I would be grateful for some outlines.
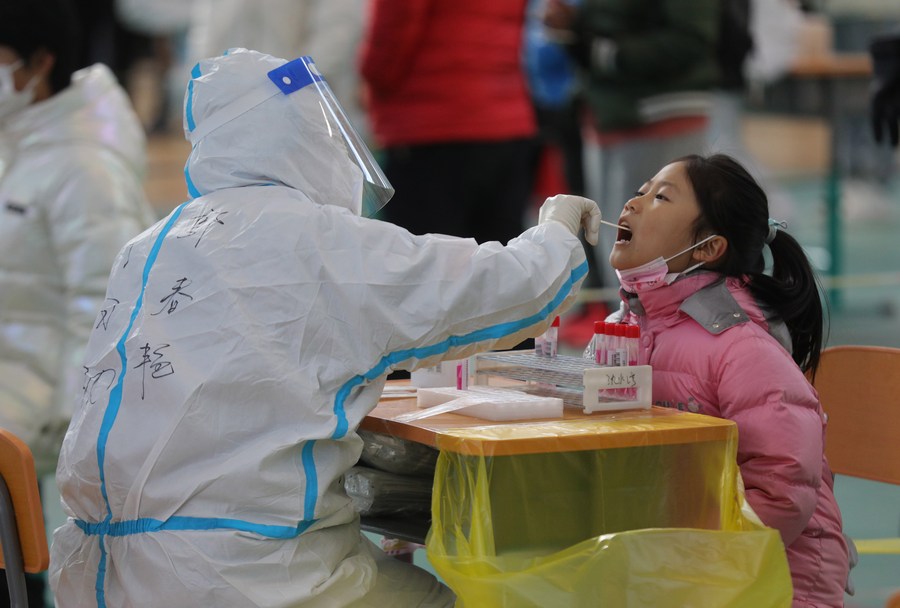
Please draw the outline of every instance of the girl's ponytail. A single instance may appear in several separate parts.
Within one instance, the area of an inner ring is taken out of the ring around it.
[[[787,325],[792,341],[792,357],[803,371],[809,371],[815,376],[823,343],[824,318],[820,286],[816,275],[804,251],[798,242],[788,233],[778,230],[769,245],[773,263],[771,276],[761,273],[752,273],[749,287],[754,296],[775,311]]]

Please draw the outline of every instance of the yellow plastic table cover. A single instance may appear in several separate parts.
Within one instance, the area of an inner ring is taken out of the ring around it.
[[[435,436],[439,452],[432,499],[432,526],[425,544],[429,561],[458,596],[457,607],[689,607],[746,607],[791,606],[792,586],[784,549],[777,531],[763,526],[745,502],[736,461],[737,428],[727,420],[655,409],[648,413],[625,413],[588,420],[567,420],[443,429]]]

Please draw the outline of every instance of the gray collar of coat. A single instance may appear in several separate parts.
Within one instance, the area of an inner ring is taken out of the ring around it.
[[[699,290],[684,300],[679,309],[693,319],[711,334],[717,335],[734,326],[751,321],[749,317],[730,292],[723,278]],[[792,351],[792,341],[787,327],[774,310],[757,301],[768,326],[768,333],[791,354]],[[637,315],[643,316],[645,311],[638,298],[633,294],[626,294],[628,308]]]

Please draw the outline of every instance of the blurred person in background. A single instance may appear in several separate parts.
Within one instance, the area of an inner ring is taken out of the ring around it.
[[[504,243],[521,233],[533,186],[532,155],[536,126],[521,59],[526,0],[405,0],[371,0],[360,60],[361,73],[365,82],[369,117],[375,141],[382,148],[384,171],[397,190],[390,206],[385,208],[383,218],[418,234],[438,233],[475,238],[478,242],[497,241]]]
[[[870,112],[874,137],[879,143],[885,140],[885,134],[892,147],[896,148],[900,139],[898,128],[900,124],[900,31],[877,36],[870,45],[870,52],[873,62],[873,81],[871,87]]]
[[[282,57],[312,56],[330,82],[333,91],[362,135],[367,136],[365,115],[360,102],[360,82],[356,62],[357,51],[362,34],[366,0],[115,0],[117,16],[130,28],[153,39],[158,74],[154,77],[163,90],[144,94],[157,97],[162,109],[157,125],[169,129],[180,128],[182,97],[192,68],[201,59],[218,55],[231,48],[251,48]]]
[[[91,330],[115,303],[104,300],[108,272],[118,251],[124,243],[154,221],[142,189],[145,146],[144,134],[125,94],[108,68],[100,64],[76,71],[78,36],[70,6],[63,0],[0,0],[0,289],[0,425],[23,439],[31,447],[39,477],[53,472],[74,404],[75,396],[83,384],[82,352]],[[0,576],[0,605],[8,599],[5,576]],[[40,579],[31,579],[35,601],[41,603]]]
[[[575,70],[575,65],[565,47],[560,42],[549,37],[542,19],[546,0],[529,0],[527,10],[523,57],[527,82],[538,125],[538,152],[544,158],[551,155],[547,153],[551,148],[561,161],[555,168],[561,169],[564,184],[567,193],[581,195],[584,190],[582,151],[579,117],[581,102],[580,85]]]
[[[120,10],[120,0],[78,0],[71,3],[75,19],[81,34],[76,54],[76,69],[100,63],[108,67],[128,94],[146,131],[155,129],[161,119],[162,108],[155,98],[159,95],[156,89],[161,74],[165,68],[164,64],[170,52],[166,40],[138,27],[126,19],[127,13]],[[164,0],[142,0],[159,4]],[[165,0],[172,3],[177,0]],[[182,4],[189,0],[181,0]]]
[[[583,98],[575,64],[564,44],[550,35],[543,22],[546,0],[528,0],[523,58],[528,85],[538,125],[537,143],[533,163],[535,175],[535,199],[561,191],[582,196],[584,190],[582,140],[580,123],[583,106]],[[603,303],[588,302],[568,313],[566,323],[559,328],[559,339],[564,343],[578,345],[584,333],[584,324],[589,323],[592,333],[594,320],[605,316]],[[589,271],[584,284],[585,288],[598,288],[602,282],[590,244],[584,243],[589,265]]]
[[[192,0],[193,4],[187,52],[193,62],[203,58],[217,56],[231,48],[256,48],[282,56],[295,57],[300,55],[305,30],[309,19],[310,7],[319,3],[308,0]]]
[[[141,53],[128,62],[124,78],[120,76],[147,131],[151,134],[161,134],[173,129],[174,118],[180,119],[180,109],[184,86],[182,75],[187,36],[195,6],[195,0],[112,0],[114,9],[112,17],[121,29],[145,41]]]
[[[604,216],[614,217],[644,180],[671,159],[705,149],[711,100],[710,89],[720,81],[716,54],[721,0],[548,0],[544,22],[564,42],[579,66],[589,115],[584,126],[585,195],[599,203]],[[607,233],[595,250],[597,266],[601,270],[603,286],[614,291],[607,303],[613,302],[618,282],[605,263],[614,238]],[[582,347],[592,337],[593,323],[583,323],[584,333],[577,345]]]
[[[79,68],[98,63],[103,63],[112,71],[123,85],[127,82],[130,70],[138,60],[151,54],[153,42],[151,38],[142,32],[137,31],[121,19],[117,10],[117,0],[79,0],[71,3],[75,20],[81,33],[76,54]]]
[[[733,149],[744,149],[740,132],[740,120],[747,81],[745,73],[745,62],[754,46],[750,16],[751,0],[720,0],[721,8],[716,49],[716,56],[719,69],[719,78],[713,94],[713,108],[710,114],[710,122],[708,134],[711,145],[733,156]]]
[[[783,186],[771,177],[771,173],[748,148],[743,137],[744,106],[748,96],[762,96],[762,89],[781,78],[789,71],[797,55],[803,22],[803,14],[795,0],[722,0],[716,53],[720,74],[718,82],[712,95],[713,101],[708,132],[708,148],[731,156],[752,171],[768,194],[769,204],[772,214],[790,223],[793,218],[793,202]]]
[[[365,139],[369,139],[366,115],[361,104],[361,81],[357,66],[357,57],[364,26],[366,0],[192,0],[193,10],[186,48],[188,71],[199,59],[218,55],[230,48],[250,48],[280,57],[298,57],[306,54],[313,58],[357,130]],[[184,89],[184,81],[180,86],[179,95]],[[149,0],[118,0],[134,2]]]

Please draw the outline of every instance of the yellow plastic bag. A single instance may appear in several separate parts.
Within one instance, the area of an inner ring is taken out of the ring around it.
[[[556,427],[550,422],[539,429],[545,448],[541,453],[508,454],[506,449],[479,451],[483,445],[500,446],[490,434],[511,432],[500,427],[462,430],[445,442],[438,459],[432,503],[432,527],[425,545],[430,563],[459,597],[457,607],[673,607],[789,607],[793,591],[785,553],[778,531],[764,527],[744,502],[736,461],[736,429],[728,429],[721,440],[660,443],[655,421],[643,421],[636,438],[611,449],[546,450],[546,436],[571,434],[572,425]]]

